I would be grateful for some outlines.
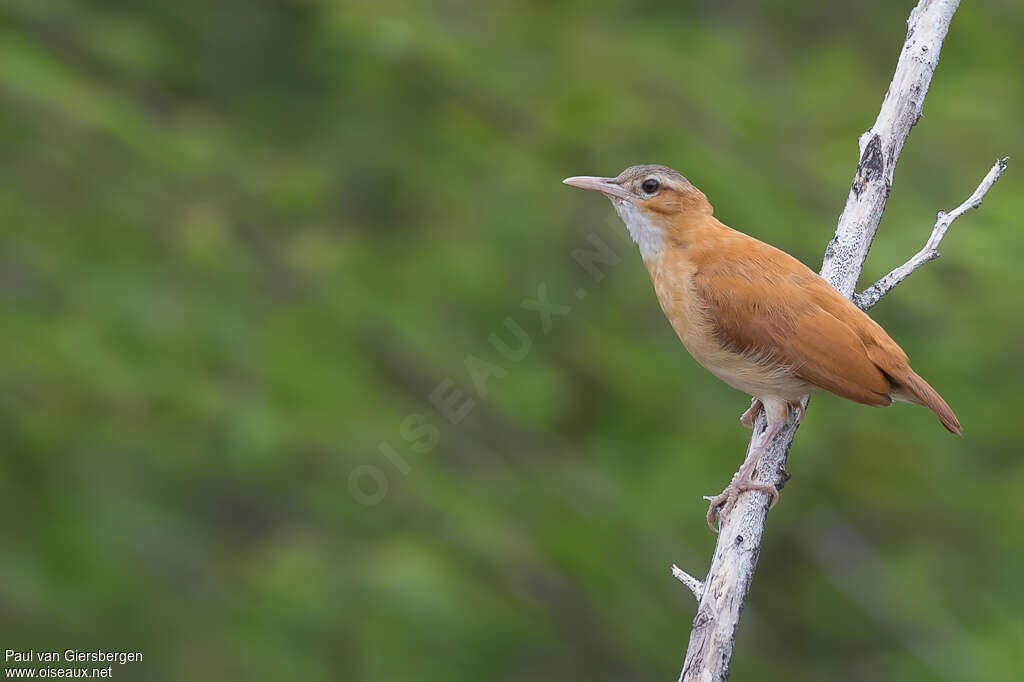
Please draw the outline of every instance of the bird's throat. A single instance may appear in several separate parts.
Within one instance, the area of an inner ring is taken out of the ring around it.
[[[646,261],[655,261],[660,258],[665,242],[663,229],[652,221],[644,211],[628,200],[613,199],[613,204],[617,213],[623,221],[633,241],[638,245],[642,258]]]

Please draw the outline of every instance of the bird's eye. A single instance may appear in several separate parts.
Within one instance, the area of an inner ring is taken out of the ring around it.
[[[647,178],[642,184],[642,188],[644,192],[648,194],[653,194],[660,188],[660,184],[657,179],[651,178]]]

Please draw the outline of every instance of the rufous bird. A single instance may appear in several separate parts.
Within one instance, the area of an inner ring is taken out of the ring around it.
[[[602,193],[609,198],[639,248],[663,312],[687,350],[697,362],[727,384],[752,396],[751,407],[740,418],[749,429],[763,405],[768,428],[756,435],[745,460],[723,492],[709,499],[707,520],[713,531],[716,509],[720,520],[726,517],[741,493],[753,490],[768,493],[774,506],[779,494],[773,485],[753,479],[760,457],[795,409],[795,420],[803,418],[802,398],[821,389],[863,404],[885,407],[898,400],[927,406],[951,433],[961,434],[961,426],[953,411],[938,393],[910,367],[907,356],[884,329],[816,273],[790,255],[718,221],[706,196],[677,171],[662,165],[642,165],[629,167],[615,178],[580,176],[564,179],[565,184]]]

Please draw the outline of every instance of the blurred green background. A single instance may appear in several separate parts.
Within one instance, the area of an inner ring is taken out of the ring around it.
[[[141,650],[145,663],[113,670],[115,679],[175,680],[530,681],[676,679],[695,603],[667,571],[672,561],[702,576],[714,545],[700,495],[719,492],[741,460],[748,433],[736,421],[748,400],[695,365],[664,321],[639,258],[604,199],[559,184],[570,174],[612,175],[634,162],[672,164],[706,192],[724,222],[785,249],[817,269],[856,168],[856,138],[874,119],[903,41],[911,1],[615,2],[224,0],[4,0],[0,5],[0,434],[0,648]],[[940,260],[919,271],[872,312],[959,413],[966,436],[954,439],[922,408],[871,409],[828,396],[816,398],[789,458],[793,479],[773,512],[733,662],[733,680],[1016,680],[1024,666],[1024,431],[1020,410],[1024,324],[1022,149],[1024,4],[1016,0],[967,0],[955,17],[921,120],[909,140],[862,284],[870,283],[921,247],[937,212],[962,202],[999,155],[1011,154],[1011,166],[985,203],[951,228]],[[597,283],[570,256],[594,234],[621,259]],[[457,425],[440,416],[428,396],[447,379],[476,402]],[[539,314],[521,306],[542,284],[550,301],[572,307],[544,333]],[[507,317],[530,337],[526,357],[507,361],[489,343],[491,333],[516,346]],[[500,366],[480,397],[466,369],[467,357]]]

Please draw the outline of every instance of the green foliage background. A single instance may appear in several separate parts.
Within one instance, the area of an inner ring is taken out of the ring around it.
[[[662,317],[639,258],[603,199],[558,184],[568,174],[611,174],[639,161],[672,164],[706,192],[723,221],[818,265],[856,167],[856,138],[873,121],[901,46],[911,2],[541,2],[242,0],[5,0],[0,6],[0,434],[0,641],[3,647],[141,649],[145,663],[113,671],[117,680],[665,680],[678,674],[695,605],[667,571],[671,561],[700,574],[713,548],[700,496],[720,490],[740,461],[748,433],[736,422],[747,401],[691,361]],[[968,195],[998,155],[1015,157],[982,208],[954,224],[939,260],[917,273],[872,312],[959,413],[966,436],[952,438],[920,407],[874,410],[827,396],[816,398],[789,460],[793,479],[773,513],[732,667],[735,680],[1015,680],[1024,668],[1024,476],[1021,180],[1024,5],[1018,0],[966,0],[955,19],[921,121],[910,138],[864,279],[867,284],[921,247],[938,209],[949,209]],[[434,410],[427,396],[446,377],[478,400],[466,419],[453,426]],[[597,284],[569,257],[594,232],[622,259]],[[528,331],[533,345],[520,363],[503,361],[487,340],[508,316]],[[544,335],[538,315],[519,306],[542,285],[570,310]],[[437,446],[416,450],[402,437],[402,420],[418,413],[440,431]],[[478,397],[464,365],[470,354],[506,370]],[[349,484],[384,496],[374,505],[359,504]]]

